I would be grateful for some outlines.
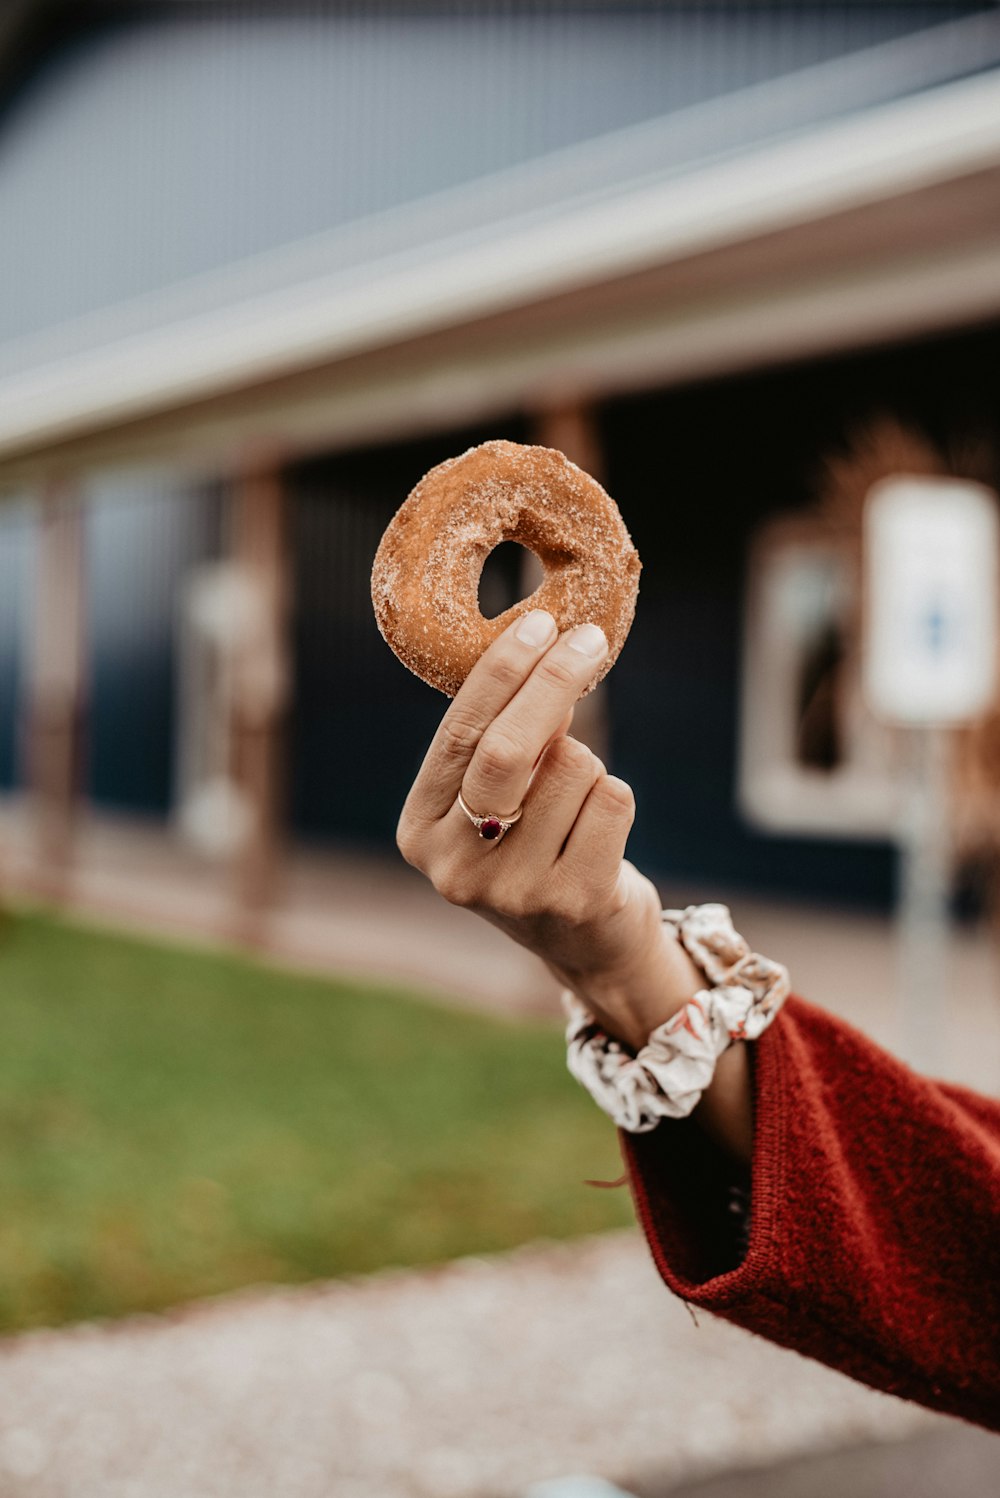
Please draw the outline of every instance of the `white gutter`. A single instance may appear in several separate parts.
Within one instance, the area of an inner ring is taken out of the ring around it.
[[[463,235],[188,317],[0,380],[0,458],[85,433],[402,342],[581,288],[883,200],[1000,164],[1000,73],[989,73],[878,107],[683,175],[561,206],[557,216],[530,215],[489,226],[489,234]]]

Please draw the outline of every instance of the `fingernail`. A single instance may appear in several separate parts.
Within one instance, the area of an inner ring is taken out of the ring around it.
[[[534,647],[540,647],[548,643],[556,633],[555,621],[549,613],[543,610],[533,610],[521,618],[515,630],[515,636],[521,642]]]
[[[567,642],[570,648],[591,659],[596,659],[605,653],[607,646],[607,641],[603,631],[597,626],[593,624],[585,624],[576,628],[569,634]]]

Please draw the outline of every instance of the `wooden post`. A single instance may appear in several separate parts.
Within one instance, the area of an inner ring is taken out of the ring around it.
[[[234,778],[251,812],[246,842],[237,861],[235,890],[239,936],[252,942],[260,936],[260,919],[275,899],[279,873],[281,832],[284,808],[284,727],[289,688],[286,630],[288,603],[288,574],[286,550],[286,498],[280,465],[274,459],[251,466],[236,480],[232,503],[232,555],[250,583],[254,602],[252,623],[238,657],[234,685],[232,738]]]
[[[540,445],[557,449],[600,483],[604,479],[605,465],[599,431],[592,406],[580,399],[544,409],[535,416],[535,441]],[[584,743],[607,764],[610,747],[610,729],[606,686],[602,684],[576,704],[571,735]],[[525,563],[524,594],[531,593],[540,581],[541,569],[537,559],[529,555]]]
[[[81,504],[67,488],[52,486],[40,499],[37,563],[28,703],[27,765],[37,831],[37,852],[40,882],[46,893],[58,895],[64,891],[70,868],[81,777],[84,685],[84,516]]]

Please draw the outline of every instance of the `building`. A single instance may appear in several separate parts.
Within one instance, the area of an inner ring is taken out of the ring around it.
[[[885,411],[940,444],[1000,440],[991,380],[1000,344],[1000,15],[987,4],[483,4],[15,5],[0,32],[0,496],[0,786],[32,824],[41,885],[58,892],[80,803],[183,830],[236,872],[241,908],[254,913],[272,896],[282,835],[321,845],[390,847],[399,804],[444,703],[400,667],[377,636],[368,599],[369,562],[388,517],[428,466],[489,435],[558,445],[602,477],[622,508],[645,564],[637,624],[590,726],[638,793],[634,858],[670,878],[881,904],[890,899],[894,860],[884,824],[757,812],[739,770],[756,694],[743,649],[750,563],[774,517],[809,509],[822,461]],[[498,553],[487,583],[497,610],[518,591],[519,560]],[[837,780],[817,765],[822,806]]]

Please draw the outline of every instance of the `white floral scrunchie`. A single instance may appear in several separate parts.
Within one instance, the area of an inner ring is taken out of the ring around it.
[[[567,1019],[568,1069],[622,1130],[633,1133],[649,1132],[665,1117],[678,1118],[688,1116],[711,1081],[718,1056],[735,1040],[756,1040],[776,1016],[790,989],[788,969],[751,951],[745,940],[734,930],[728,908],[721,904],[708,904],[664,911],[661,916],[707,979],[707,985],[668,1020],[653,1030],[643,1048],[635,1055],[606,1034],[580,1000],[567,989],[562,996]]]

